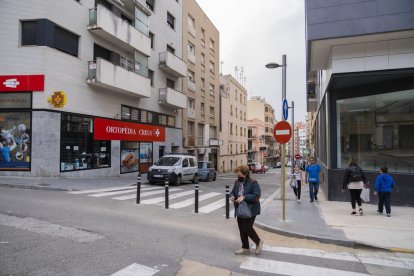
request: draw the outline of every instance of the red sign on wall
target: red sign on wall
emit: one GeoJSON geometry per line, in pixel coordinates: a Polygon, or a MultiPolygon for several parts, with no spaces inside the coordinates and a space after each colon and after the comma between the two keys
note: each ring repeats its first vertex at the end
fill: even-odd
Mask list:
{"type": "Polygon", "coordinates": [[[165,128],[157,126],[141,124],[98,118],[94,118],[94,140],[111,140],[132,141],[155,142],[165,142],[165,128]]]}
{"type": "Polygon", "coordinates": [[[44,91],[44,83],[45,75],[8,75],[6,76],[0,76],[0,92],[17,92],[22,91],[20,92],[33,91],[44,91]]]}

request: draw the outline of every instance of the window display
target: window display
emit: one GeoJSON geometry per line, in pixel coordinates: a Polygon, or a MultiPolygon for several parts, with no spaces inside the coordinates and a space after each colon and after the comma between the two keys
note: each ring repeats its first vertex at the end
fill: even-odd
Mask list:
{"type": "Polygon", "coordinates": [[[139,150],[140,150],[138,142],[135,142],[121,141],[121,173],[123,173],[138,172],[139,166],[139,150]]]}
{"type": "Polygon", "coordinates": [[[152,157],[153,149],[153,144],[151,143],[140,143],[140,156],[139,154],[140,160],[140,173],[147,173],[150,166],[152,166],[153,162],[153,155],[152,157]]]}
{"type": "Polygon", "coordinates": [[[15,171],[19,170],[26,171],[30,170],[31,166],[31,112],[9,112],[5,113],[1,112],[0,115],[0,171],[12,170],[15,171]]]}
{"type": "Polygon", "coordinates": [[[61,127],[61,171],[67,171],[111,167],[111,141],[95,141],[93,138],[93,118],[75,115],[62,114],[61,127]]]}

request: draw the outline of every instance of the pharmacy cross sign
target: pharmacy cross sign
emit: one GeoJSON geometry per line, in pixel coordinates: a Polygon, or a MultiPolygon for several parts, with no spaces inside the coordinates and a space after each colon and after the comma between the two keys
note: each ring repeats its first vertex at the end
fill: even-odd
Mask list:
{"type": "Polygon", "coordinates": [[[292,134],[292,130],[290,124],[286,121],[279,121],[274,127],[274,137],[277,142],[281,144],[286,144],[291,138],[292,134]]]}

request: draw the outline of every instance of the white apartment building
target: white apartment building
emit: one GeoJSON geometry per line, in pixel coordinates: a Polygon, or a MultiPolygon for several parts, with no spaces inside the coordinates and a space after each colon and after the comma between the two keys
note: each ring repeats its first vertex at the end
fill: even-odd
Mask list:
{"type": "Polygon", "coordinates": [[[116,0],[69,0],[19,1],[5,0],[0,2],[0,34],[3,39],[0,47],[3,57],[0,61],[0,124],[1,134],[0,175],[85,177],[126,175],[139,172],[145,173],[150,165],[163,154],[182,150],[182,110],[185,106],[186,96],[182,94],[182,79],[186,74],[186,64],[181,60],[182,46],[182,1],[116,0]]]}

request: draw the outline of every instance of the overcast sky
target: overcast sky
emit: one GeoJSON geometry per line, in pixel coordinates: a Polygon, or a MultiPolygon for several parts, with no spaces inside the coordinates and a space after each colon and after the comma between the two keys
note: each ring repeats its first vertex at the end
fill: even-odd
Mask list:
{"type": "MultiPolygon", "coordinates": [[[[282,73],[281,68],[269,70],[264,65],[270,62],[282,63],[282,55],[287,54],[287,100],[295,102],[295,121],[304,121],[306,112],[305,49],[304,0],[196,0],[204,11],[220,32],[220,58],[223,62],[223,74],[235,74],[235,66],[244,68],[244,74],[247,78],[246,87],[250,96],[263,96],[274,107],[277,119],[281,119],[281,77],[282,73]]],[[[288,121],[292,120],[289,113],[288,121]]]]}

